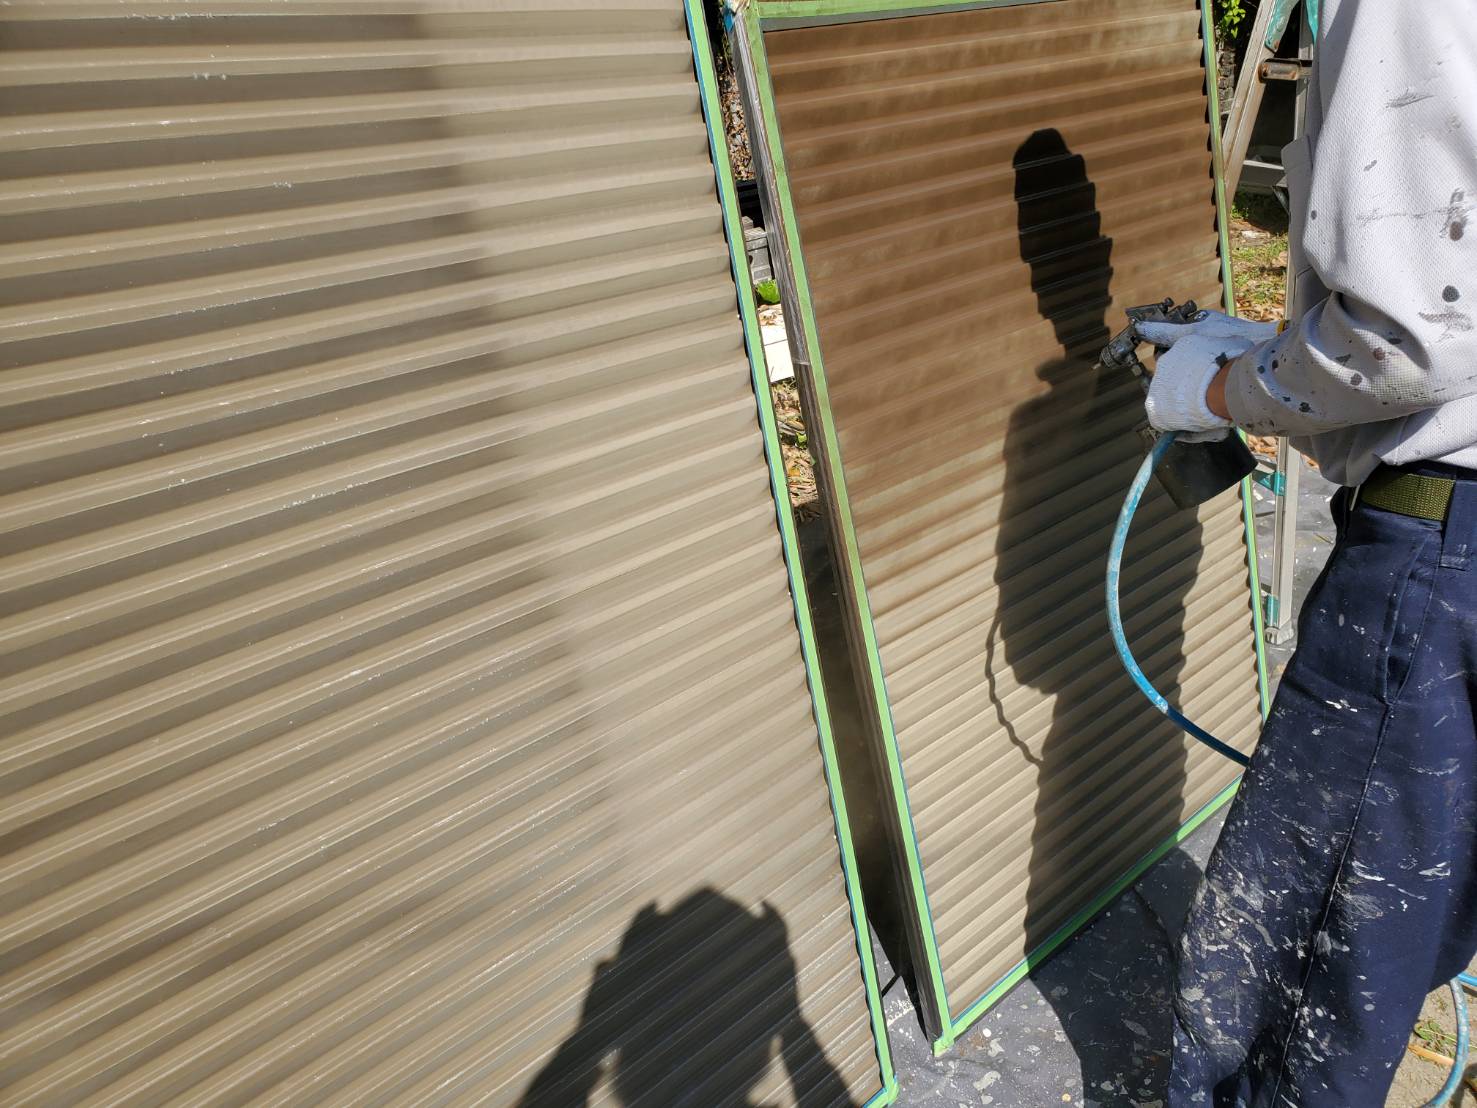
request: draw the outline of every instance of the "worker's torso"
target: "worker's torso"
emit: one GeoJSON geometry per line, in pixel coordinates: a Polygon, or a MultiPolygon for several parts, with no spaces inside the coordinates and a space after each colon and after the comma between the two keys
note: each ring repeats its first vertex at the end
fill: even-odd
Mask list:
{"type": "MultiPolygon", "coordinates": [[[[1315,219],[1311,227],[1307,201],[1324,121],[1325,89],[1337,81],[1353,81],[1369,88],[1369,112],[1402,112],[1410,115],[1408,125],[1429,131],[1431,143],[1465,143],[1477,150],[1477,103],[1458,93],[1465,88],[1477,93],[1477,59],[1458,49],[1452,57],[1422,59],[1413,64],[1394,51],[1383,62],[1394,69],[1377,74],[1343,73],[1341,19],[1364,0],[1323,0],[1315,62],[1306,96],[1305,134],[1283,149],[1289,205],[1289,318],[1295,318],[1331,294],[1308,256],[1310,232],[1319,233],[1315,219]],[[1384,95],[1398,86],[1398,95],[1384,95]]],[[[1477,471],[1477,396],[1469,396],[1417,415],[1348,427],[1292,441],[1295,447],[1315,460],[1326,477],[1340,484],[1359,484],[1381,461],[1396,466],[1430,460],[1477,471]]],[[[1433,251],[1451,248],[1453,232],[1448,218],[1471,214],[1467,265],[1456,265],[1472,277],[1473,298],[1477,301],[1477,180],[1439,185],[1445,205],[1391,205],[1391,209],[1352,214],[1361,223],[1359,233],[1378,237],[1386,220],[1417,219],[1431,224],[1433,251]]],[[[1369,173],[1420,174],[1423,167],[1381,164],[1377,127],[1370,127],[1369,173]]],[[[1393,4],[1381,12],[1395,37],[1403,20],[1427,18],[1426,10],[1416,5],[1393,4]]],[[[1455,0],[1462,19],[1477,20],[1477,2],[1455,0]]],[[[1438,289],[1432,289],[1431,304],[1415,308],[1441,312],[1438,289]]],[[[1453,316],[1453,326],[1462,329],[1462,320],[1453,316]]]]}

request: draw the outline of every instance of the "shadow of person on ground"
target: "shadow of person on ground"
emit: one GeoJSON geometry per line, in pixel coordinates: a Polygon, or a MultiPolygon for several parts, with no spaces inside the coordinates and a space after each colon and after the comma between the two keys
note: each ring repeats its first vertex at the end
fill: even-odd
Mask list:
{"type": "MultiPolygon", "coordinates": [[[[1187,910],[1203,871],[1203,861],[1182,848],[1171,851],[1062,950],[1032,971],[1030,980],[1063,1027],[1083,1083],[1083,1103],[1101,1108],[1135,1108],[1164,1102],[1173,1030],[1171,996],[1175,948],[1187,910]]],[[[1048,1051],[1052,1040],[1042,1033],[1039,1042],[1048,1051]]],[[[1202,850],[1207,851],[1215,835],[1205,836],[1202,850]]],[[[1007,1027],[1012,1014],[1006,1009],[1007,1027]]]]}
{"type": "Polygon", "coordinates": [[[577,1026],[540,1071],[519,1102],[520,1108],[571,1108],[588,1104],[607,1074],[618,1103],[628,1108],[684,1103],[751,1103],[777,1052],[799,1108],[854,1108],[845,1081],[827,1057],[800,1010],[795,966],[784,921],[770,905],[757,915],[715,890],[703,888],[664,912],[650,903],[631,921],[614,958],[598,965],[577,1026]],[[763,967],[762,972],[736,981],[723,977],[723,961],[742,951],[744,965],[763,967]]]}
{"type": "MultiPolygon", "coordinates": [[[[1185,766],[1181,744],[1168,760],[1157,754],[1151,767],[1130,764],[1121,745],[1124,728],[1143,728],[1144,720],[1111,646],[1102,596],[1102,569],[1122,494],[1143,454],[1134,427],[1142,421],[1142,395],[1137,382],[1098,370],[1095,359],[1116,326],[1110,319],[1113,241],[1105,236],[1088,167],[1055,130],[1039,130],[1024,141],[1013,158],[1020,253],[1030,270],[1040,316],[1050,323],[1058,353],[1039,364],[1035,376],[1047,386],[1012,412],[1004,450],[1006,470],[995,570],[999,596],[986,674],[1002,732],[1035,771],[1035,795],[1023,950],[1039,953],[1084,905],[1083,887],[1097,888],[1133,862],[1111,836],[1124,830],[1145,851],[1173,835],[1178,827],[1185,766]],[[1156,783],[1148,797],[1118,786],[1147,783],[1151,774],[1156,783]]],[[[1173,700],[1182,664],[1183,604],[1193,574],[1171,569],[1152,592],[1164,616],[1144,635],[1150,673],[1173,700]]],[[[1097,1049],[1102,1029],[1080,1012],[1081,990],[1046,991],[1081,1059],[1087,1095],[1105,1106],[1115,1102],[1103,1082],[1117,1088],[1128,1055],[1108,1059],[1097,1049]]],[[[1122,998],[1115,998],[1119,1019],[1126,1014],[1147,1034],[1135,1037],[1133,1056],[1167,1058],[1169,1024],[1147,1024],[1122,1010],[1122,998]]],[[[1174,541],[1198,551],[1199,525],[1181,519],[1174,541]]],[[[1145,577],[1134,572],[1131,546],[1124,595],[1145,577]]],[[[1160,958],[1153,967],[1168,982],[1168,961],[1160,958]]]]}

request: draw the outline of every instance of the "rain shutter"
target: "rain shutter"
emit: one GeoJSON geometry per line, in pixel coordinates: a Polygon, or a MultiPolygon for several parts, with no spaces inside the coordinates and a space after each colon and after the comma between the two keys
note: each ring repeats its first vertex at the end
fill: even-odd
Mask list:
{"type": "MultiPolygon", "coordinates": [[[[1113,655],[1103,609],[1103,565],[1116,512],[1141,456],[1142,391],[1132,379],[1096,372],[1095,355],[1124,321],[1123,308],[1172,296],[1218,307],[1223,295],[1200,12],[1193,0],[1065,0],[793,28],[777,18],[764,24],[760,87],[773,106],[769,138],[813,322],[811,399],[826,419],[819,438],[848,577],[858,667],[872,685],[878,735],[904,782],[899,835],[914,840],[922,954],[942,971],[933,986],[945,1027],[975,1015],[1030,952],[1044,949],[1234,780],[1235,767],[1185,739],[1138,695],[1113,655]]],[[[1123,593],[1130,637],[1149,676],[1192,718],[1245,750],[1259,731],[1258,676],[1241,501],[1230,492],[1196,514],[1177,511],[1157,487],[1138,516],[1123,593]]]]}
{"type": "Polygon", "coordinates": [[[3,393],[0,397],[0,1010],[0,1098],[10,1105],[569,1103],[725,1103],[744,1092],[770,1103],[863,1103],[882,1083],[747,360],[683,7],[679,0],[17,1],[0,10],[3,393]]]}

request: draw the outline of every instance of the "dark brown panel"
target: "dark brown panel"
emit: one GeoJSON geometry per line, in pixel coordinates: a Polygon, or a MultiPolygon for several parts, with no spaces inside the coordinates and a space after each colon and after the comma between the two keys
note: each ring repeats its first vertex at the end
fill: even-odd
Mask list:
{"type": "MultiPolygon", "coordinates": [[[[1141,457],[1142,395],[1134,381],[1097,374],[1094,357],[1131,305],[1173,296],[1218,305],[1222,295],[1198,7],[1190,0],[1061,0],[1045,3],[769,32],[765,36],[785,158],[845,481],[952,1014],[958,1015],[1234,778],[1234,767],[1188,742],[1142,700],[1122,672],[1109,642],[1102,601],[1104,556],[1121,497],[1141,457]]],[[[1230,493],[1196,515],[1177,512],[1156,490],[1140,514],[1123,596],[1131,637],[1151,677],[1194,718],[1244,749],[1259,730],[1255,657],[1239,500],[1230,493]]]]}

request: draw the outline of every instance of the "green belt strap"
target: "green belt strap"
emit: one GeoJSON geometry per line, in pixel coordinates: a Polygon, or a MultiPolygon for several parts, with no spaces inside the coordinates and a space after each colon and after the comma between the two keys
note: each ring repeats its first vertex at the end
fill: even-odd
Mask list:
{"type": "Polygon", "coordinates": [[[1452,497],[1455,483],[1452,479],[1398,472],[1383,468],[1376,471],[1359,490],[1359,501],[1382,509],[1412,517],[1441,522],[1445,520],[1452,497]]]}

